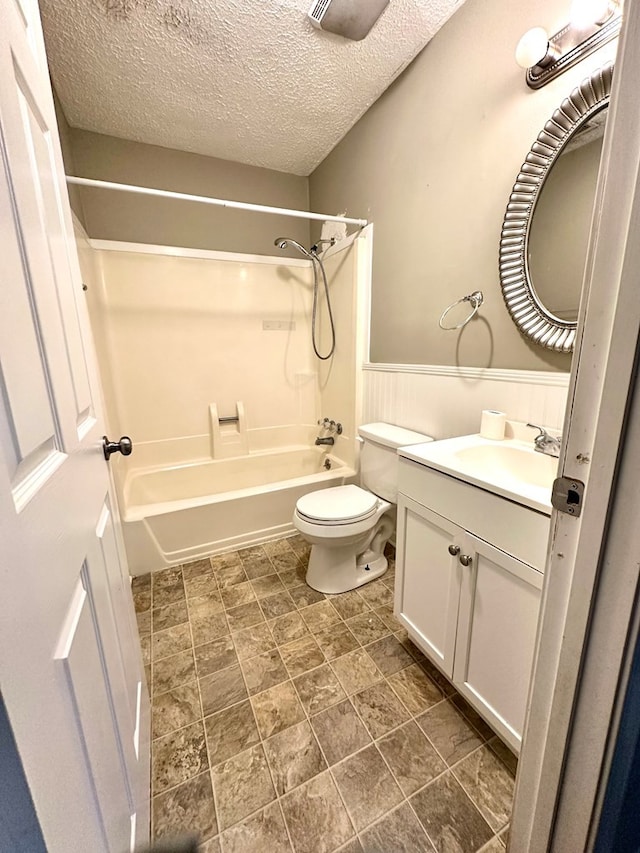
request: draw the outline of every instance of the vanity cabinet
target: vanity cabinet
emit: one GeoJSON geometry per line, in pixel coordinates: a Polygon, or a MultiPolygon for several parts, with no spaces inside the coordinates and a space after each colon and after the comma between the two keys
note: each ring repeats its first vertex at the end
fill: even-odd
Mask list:
{"type": "Polygon", "coordinates": [[[550,517],[413,462],[400,459],[395,602],[396,615],[413,640],[476,709],[517,753],[520,747],[534,650],[550,517]]]}

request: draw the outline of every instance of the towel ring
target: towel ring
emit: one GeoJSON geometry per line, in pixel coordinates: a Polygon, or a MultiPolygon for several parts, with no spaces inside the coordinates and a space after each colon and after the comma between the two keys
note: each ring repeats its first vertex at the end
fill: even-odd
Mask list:
{"type": "Polygon", "coordinates": [[[484,299],[482,291],[476,291],[456,301],[446,308],[439,320],[439,325],[442,330],[457,330],[462,328],[467,325],[477,312],[479,308],[483,303],[484,299]],[[446,316],[454,307],[463,302],[469,302],[472,306],[472,312],[460,323],[453,326],[444,326],[443,322],[446,316]]]}

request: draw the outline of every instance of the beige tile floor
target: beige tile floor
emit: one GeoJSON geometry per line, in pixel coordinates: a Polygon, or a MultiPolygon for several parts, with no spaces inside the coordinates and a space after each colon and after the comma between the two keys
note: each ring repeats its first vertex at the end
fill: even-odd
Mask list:
{"type": "Polygon", "coordinates": [[[392,613],[394,562],[384,576],[357,591],[331,597],[316,592],[303,583],[309,547],[297,536],[136,578],[132,587],[152,700],[152,833],[157,840],[187,831],[199,833],[203,853],[392,853],[504,851],[514,785],[515,757],[409,640],[392,613]]]}

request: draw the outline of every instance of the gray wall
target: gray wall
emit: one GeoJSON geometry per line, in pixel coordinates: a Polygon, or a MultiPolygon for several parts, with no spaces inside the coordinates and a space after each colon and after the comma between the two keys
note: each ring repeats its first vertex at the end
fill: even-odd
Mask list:
{"type": "MultiPolygon", "coordinates": [[[[66,167],[78,176],[273,206],[308,210],[308,178],[127,140],[70,128],[66,132],[66,167]]],[[[283,234],[309,245],[309,226],[306,220],[253,213],[90,188],[79,188],[85,227],[91,238],[178,246],[245,253],[276,254],[273,243],[275,237],[283,234]]]]}
{"type": "Polygon", "coordinates": [[[592,70],[613,57],[616,45],[605,47],[538,92],[528,89],[513,57],[517,41],[525,30],[541,24],[554,33],[568,22],[569,2],[510,0],[467,0],[401,77],[390,87],[310,176],[311,210],[347,210],[349,215],[366,217],[374,222],[374,241],[371,354],[372,361],[546,370],[570,369],[570,357],[550,353],[524,340],[509,317],[500,293],[497,259],[501,226],[507,200],[519,168],[536,136],[559,103],[592,70]],[[459,333],[440,331],[437,320],[446,305],[478,288],[484,291],[485,299],[479,318],[459,333]]]}
{"type": "Polygon", "coordinates": [[[554,165],[539,197],[529,234],[529,270],[538,296],[554,315],[563,319],[575,319],[582,287],[583,261],[586,256],[603,139],[599,137],[570,150],[565,149],[554,165]],[[558,281],[564,282],[564,287],[558,288],[558,281]]]}

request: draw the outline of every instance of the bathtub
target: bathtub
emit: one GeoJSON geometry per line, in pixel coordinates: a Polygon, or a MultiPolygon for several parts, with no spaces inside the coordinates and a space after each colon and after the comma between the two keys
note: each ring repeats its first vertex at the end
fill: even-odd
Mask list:
{"type": "Polygon", "coordinates": [[[296,447],[219,460],[208,460],[158,467],[128,468],[118,491],[123,521],[123,531],[131,575],[137,575],[234,549],[246,547],[293,533],[292,515],[297,499],[312,490],[331,487],[354,481],[355,470],[323,447],[296,447]],[[326,459],[332,464],[330,470],[324,469],[326,459]]]}

